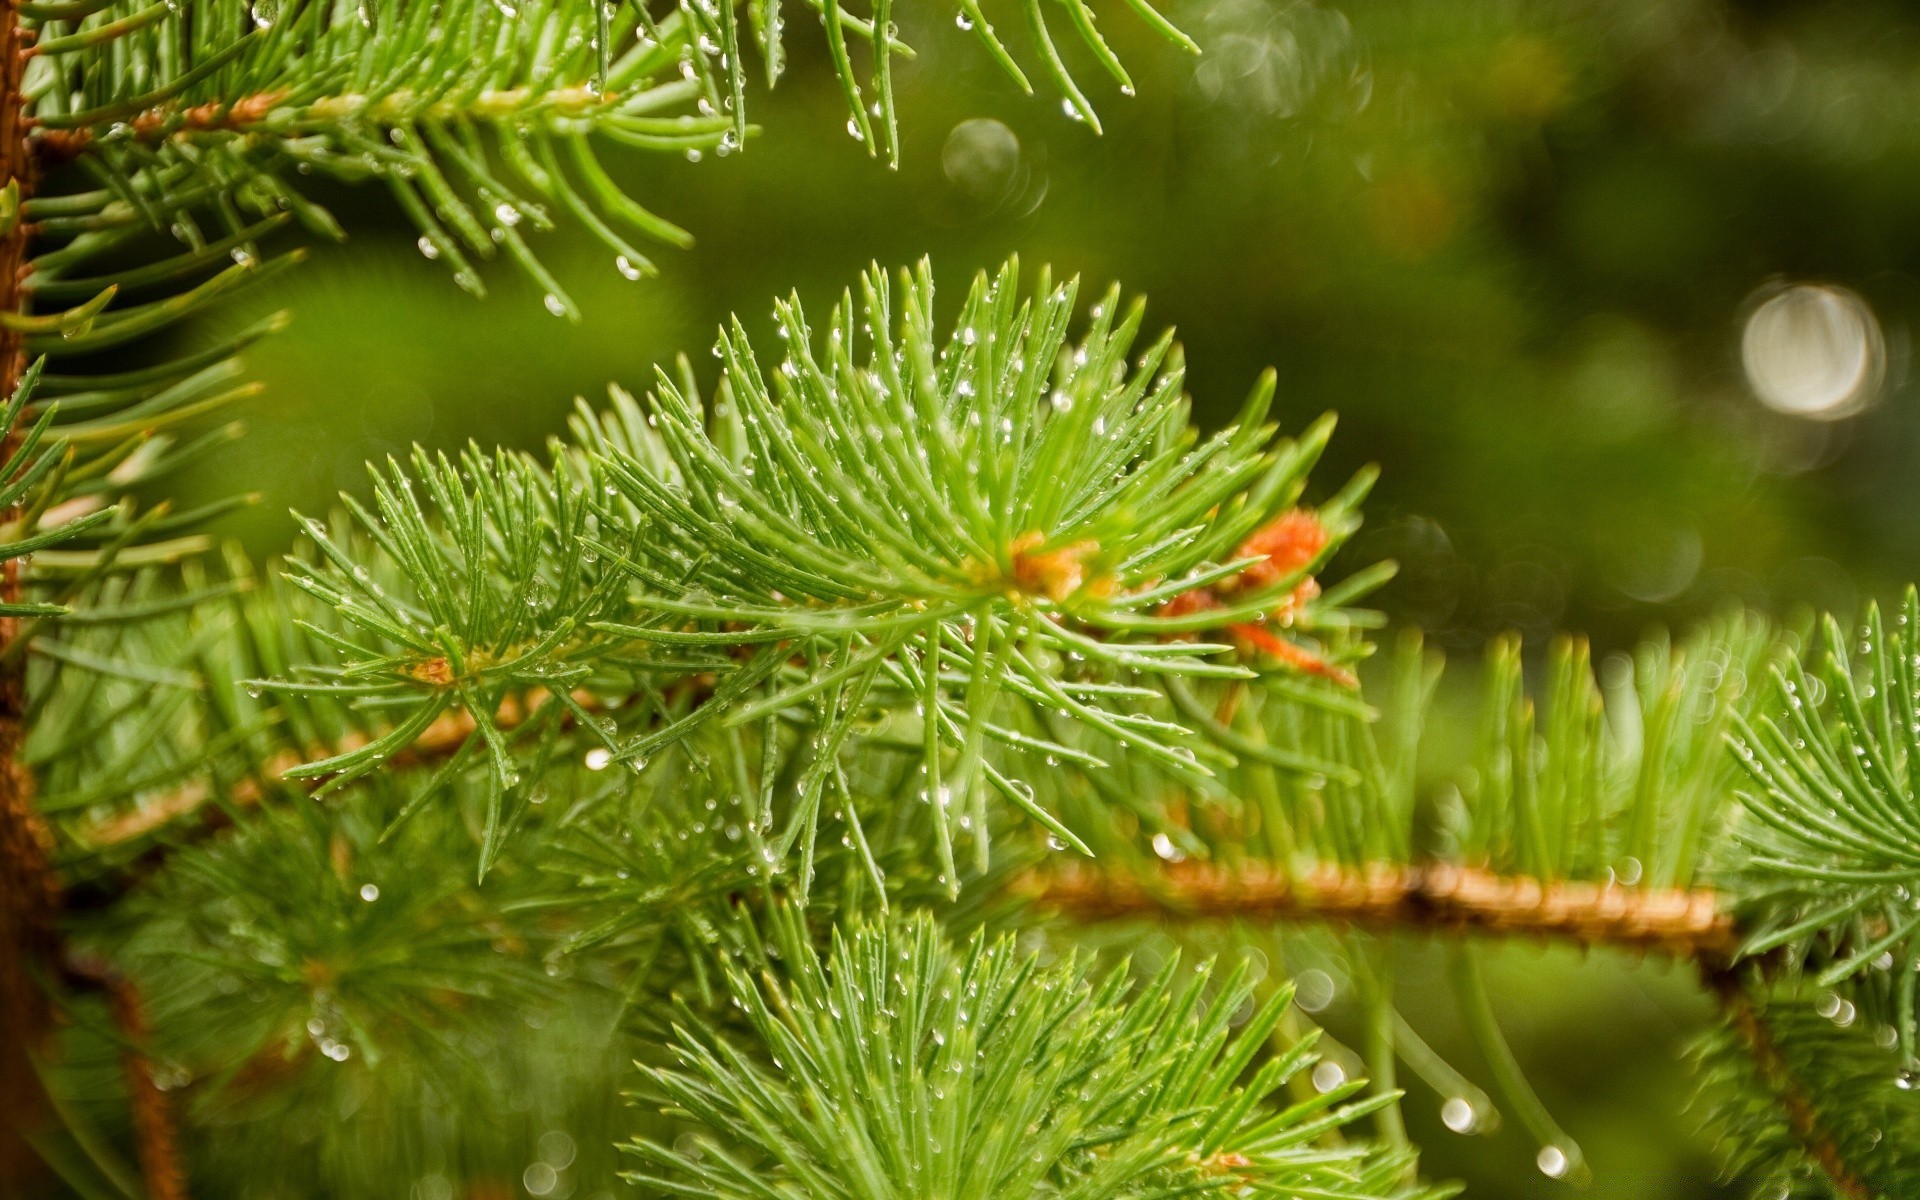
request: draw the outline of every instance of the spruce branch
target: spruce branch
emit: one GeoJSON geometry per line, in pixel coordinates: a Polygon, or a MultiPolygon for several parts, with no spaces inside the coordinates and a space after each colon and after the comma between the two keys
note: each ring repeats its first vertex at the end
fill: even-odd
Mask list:
{"type": "Polygon", "coordinates": [[[502,896],[482,897],[449,873],[416,869],[467,836],[457,818],[418,823],[398,840],[381,843],[380,806],[366,797],[335,818],[308,804],[266,807],[230,836],[180,854],[131,902],[144,918],[115,951],[131,975],[144,981],[170,1057],[206,1083],[194,1097],[201,1107],[250,1104],[244,1073],[280,1061],[322,1079],[333,1064],[358,1056],[373,1065],[398,1057],[407,1071],[459,1077],[462,1034],[480,1030],[547,990],[547,980],[537,968],[538,931],[500,911],[502,896]]]}
{"type": "MultiPolygon", "coordinates": [[[[541,0],[513,6],[480,1],[361,0],[350,6],[314,0],[200,0],[173,5],[119,3],[35,9],[25,48],[29,153],[47,166],[80,159],[108,185],[30,204],[34,234],[75,240],[35,264],[42,285],[63,283],[77,264],[144,228],[168,230],[196,257],[212,241],[199,227],[210,216],[238,235],[243,211],[265,219],[290,211],[314,235],[344,236],[330,214],[302,193],[300,173],[382,181],[419,229],[422,253],[447,263],[462,288],[484,292],[478,263],[502,252],[537,281],[553,314],[578,319],[578,309],[525,237],[568,216],[609,249],[627,278],[655,273],[645,243],[688,244],[690,235],[627,197],[599,163],[591,141],[695,159],[743,150],[748,138],[745,45],[757,41],[770,86],[784,68],[786,25],[777,5],[756,5],[746,19],[731,2],[679,0],[659,17],[648,6],[541,0]]],[[[891,0],[861,17],[835,0],[809,0],[820,19],[855,137],[897,166],[899,147],[892,60],[914,54],[898,37],[891,0]],[[852,48],[860,42],[872,62],[863,80],[852,48]]],[[[1070,116],[1099,127],[1092,107],[1055,48],[1048,12],[1035,0],[1023,0],[1019,11],[1070,116]]],[[[1133,86],[1080,0],[1065,8],[1075,36],[1128,93],[1133,86]]],[[[1025,91],[1033,88],[972,0],[962,18],[1025,91]]],[[[1126,2],[1151,28],[1190,50],[1195,46],[1142,0],[1126,2]]]]}
{"type": "Polygon", "coordinates": [[[1284,675],[1190,694],[1181,711],[1233,749],[1238,761],[1199,787],[1136,756],[1116,757],[1105,771],[1076,767],[1053,776],[1066,798],[1055,801],[1115,875],[1087,877],[1093,894],[1138,879],[1140,902],[1177,904],[1190,887],[1203,908],[1238,904],[1312,907],[1319,891],[1338,909],[1443,913],[1464,906],[1468,924],[1525,924],[1588,923],[1614,937],[1641,919],[1691,942],[1723,937],[1728,905],[1715,899],[1717,858],[1728,837],[1732,785],[1740,770],[1724,749],[1723,736],[1762,694],[1751,682],[1784,649],[1764,622],[1731,613],[1676,647],[1661,638],[1608,664],[1605,682],[1591,669],[1584,643],[1565,639],[1552,647],[1537,693],[1526,687],[1517,643],[1496,642],[1481,669],[1482,697],[1470,754],[1432,779],[1424,720],[1445,665],[1411,633],[1395,641],[1376,687],[1363,694],[1287,691],[1284,675]],[[1122,795],[1134,798],[1123,806],[1089,801],[1122,795]],[[1168,869],[1187,858],[1207,865],[1168,869]]]}
{"type": "Polygon", "coordinates": [[[1015,758],[988,754],[990,745],[1093,764],[1122,748],[1193,779],[1233,756],[1154,710],[1182,679],[1256,679],[1261,660],[1282,673],[1338,674],[1333,663],[1362,651],[1351,635],[1367,618],[1346,606],[1385,576],[1371,570],[1322,595],[1313,577],[1353,528],[1370,473],[1312,511],[1296,507],[1331,425],[1323,421],[1299,441],[1273,439],[1270,374],[1229,429],[1202,441],[1188,424],[1179,359],[1168,334],[1128,366],[1142,311],[1106,296],[1078,346],[1065,339],[1076,290],[1041,280],[1026,300],[1013,265],[973,283],[953,336],[935,336],[930,273],[903,275],[897,316],[888,278],[877,270],[841,300],[819,339],[796,300],[779,307],[786,356],[766,373],[736,322],[715,347],[725,373],[710,419],[690,378],[661,375],[645,407],[619,393],[607,415],[584,413],[546,465],[522,454],[426,459],[379,473],[372,508],[353,507],[369,555],[308,522],[320,562],[297,562],[293,580],[336,613],[345,634],[325,637],[340,660],[269,687],[375,702],[394,715],[387,737],[297,770],[339,787],[378,767],[449,710],[475,717],[499,787],[510,791],[521,774],[509,743],[485,720],[506,693],[541,687],[643,695],[658,684],[710,679],[697,706],[633,705],[625,719],[590,722],[613,758],[638,767],[706,722],[744,725],[772,716],[813,726],[819,754],[775,843],[784,858],[813,844],[834,762],[874,712],[899,715],[918,743],[950,878],[958,833],[970,832],[983,864],[986,795],[996,793],[1071,845],[1078,837],[1036,800],[1015,758]],[[1093,740],[1069,747],[1049,730],[1007,724],[1029,710],[1051,711],[1093,740]],[[1198,637],[1238,629],[1258,631],[1241,645],[1198,637]]]}
{"type": "Polygon", "coordinates": [[[1920,592],[1910,589],[1892,630],[1886,630],[1877,607],[1870,606],[1852,639],[1830,618],[1809,666],[1794,660],[1773,673],[1768,707],[1740,726],[1734,748],[1752,784],[1739,792],[1744,811],[1733,868],[1741,887],[1747,954],[1781,953],[1820,987],[1846,986],[1867,1012],[1895,1027],[1904,1070],[1920,1061],[1914,978],[1920,966],[1920,919],[1913,907],[1920,890],[1920,799],[1916,799],[1915,772],[1920,770],[1920,673],[1916,673],[1914,623],[1920,619],[1920,592]]]}
{"type": "MultiPolygon", "coordinates": [[[[283,791],[311,792],[319,782],[289,774],[312,757],[315,751],[284,750],[274,755],[257,770],[224,787],[212,777],[199,778],[71,833],[76,853],[106,856],[131,843],[145,846],[130,866],[118,868],[109,879],[88,881],[85,905],[96,908],[125,894],[129,887],[158,869],[175,849],[217,834],[235,824],[236,814],[258,805],[270,794],[283,791]],[[165,832],[165,842],[151,840],[165,832]]],[[[397,769],[442,765],[467,745],[476,732],[476,722],[462,710],[441,715],[390,763],[397,769]]],[[[492,716],[495,728],[511,734],[551,697],[538,690],[527,697],[507,696],[492,716]]],[[[327,754],[348,753],[370,744],[376,735],[352,729],[321,752],[327,754]]],[[[572,698],[582,710],[592,712],[598,707],[598,697],[582,692],[572,698]]],[[[571,724],[571,712],[560,719],[571,724]]]]}
{"type": "Polygon", "coordinates": [[[796,910],[774,910],[770,960],[755,980],[751,960],[730,966],[729,987],[770,1058],[753,1057],[689,1012],[681,1014],[673,1067],[644,1069],[659,1103],[702,1129],[698,1151],[642,1139],[627,1147],[646,1165],[635,1179],[674,1195],[740,1197],[802,1191],[811,1196],[857,1198],[929,1193],[982,1198],[1043,1190],[1084,1197],[1297,1195],[1361,1198],[1446,1194],[1404,1185],[1404,1155],[1327,1137],[1390,1099],[1356,1100],[1357,1082],[1278,1111],[1266,1106],[1288,1078],[1314,1061],[1311,1036],[1255,1068],[1251,1065],[1291,1002],[1283,989],[1230,1036],[1227,1023],[1252,997],[1244,972],[1223,979],[1209,1004],[1206,968],[1182,982],[1171,966],[1130,996],[1124,971],[1094,982],[1076,960],[1043,967],[1005,941],[978,936],[963,951],[949,948],[929,917],[839,934],[823,963],[796,910]]]}
{"type": "MultiPolygon", "coordinates": [[[[1095,772],[1075,768],[1062,790],[1087,797],[1054,801],[1100,854],[1099,867],[1038,864],[1014,883],[1025,900],[1077,922],[1150,919],[1278,925],[1325,924],[1369,930],[1543,938],[1673,956],[1711,971],[1729,970],[1745,942],[1730,881],[1719,874],[1733,819],[1732,785],[1739,772],[1722,739],[1765,695],[1750,682],[1787,649],[1764,623],[1729,613],[1678,647],[1660,638],[1594,672],[1583,643],[1562,639],[1530,688],[1515,642],[1496,642],[1485,657],[1476,737],[1465,761],[1434,772],[1423,723],[1444,668],[1413,634],[1401,636],[1366,693],[1347,705],[1283,703],[1244,683],[1219,683],[1190,706],[1234,734],[1239,762],[1200,788],[1132,759],[1095,772]],[[1134,797],[1128,805],[1090,802],[1094,797],[1134,797]]],[[[1475,983],[1468,1004],[1504,1094],[1542,1147],[1541,1169],[1554,1177],[1578,1177],[1583,1157],[1534,1097],[1475,983]]],[[[1374,995],[1369,1060],[1384,1062],[1396,1033],[1374,995]]]]}
{"type": "MultiPolygon", "coordinates": [[[[1766,1126],[1784,1120],[1785,1129],[1797,1149],[1824,1178],[1829,1194],[1840,1200],[1873,1200],[1884,1193],[1859,1176],[1807,1089],[1806,1073],[1796,1066],[1768,1023],[1771,1010],[1764,1012],[1755,1005],[1745,973],[1724,967],[1703,970],[1703,977],[1722,1007],[1727,1027],[1747,1056],[1748,1062],[1716,1065],[1719,1078],[1708,1077],[1706,1087],[1720,1090],[1715,1118],[1728,1138],[1735,1162],[1762,1167],[1775,1180],[1787,1176],[1784,1186],[1793,1194],[1793,1183],[1779,1160],[1796,1156],[1778,1153],[1777,1139],[1766,1126]],[[1737,1110],[1740,1087],[1753,1085],[1763,1089],[1774,1103],[1755,1111],[1737,1110]]],[[[1803,1044],[1831,1040],[1825,1029],[1808,1029],[1802,1021],[1797,1030],[1803,1044]]],[[[1874,1127],[1870,1142],[1879,1143],[1887,1134],[1874,1127]]],[[[1714,1049],[1710,1042],[1702,1056],[1710,1059],[1714,1049]]],[[[1894,1153],[1906,1154],[1903,1146],[1894,1153]]]]}

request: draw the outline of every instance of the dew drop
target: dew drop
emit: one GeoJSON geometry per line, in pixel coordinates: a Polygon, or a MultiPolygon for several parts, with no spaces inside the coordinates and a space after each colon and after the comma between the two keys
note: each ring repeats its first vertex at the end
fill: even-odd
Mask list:
{"type": "Polygon", "coordinates": [[[1460,1097],[1449,1097],[1442,1106],[1440,1112],[1443,1124],[1453,1132],[1464,1135],[1474,1132],[1479,1123],[1477,1111],[1470,1102],[1460,1097]]]}
{"type": "Polygon", "coordinates": [[[380,889],[375,883],[367,883],[360,886],[358,894],[363,901],[370,903],[378,900],[380,895],[380,889]]]}
{"type": "Polygon", "coordinates": [[[1566,1177],[1572,1165],[1571,1159],[1561,1147],[1551,1144],[1541,1148],[1536,1157],[1536,1164],[1541,1172],[1550,1178],[1559,1179],[1566,1177]]]}
{"type": "Polygon", "coordinates": [[[642,276],[642,270],[624,255],[616,256],[615,263],[616,269],[622,277],[630,281],[638,281],[642,276]]]}

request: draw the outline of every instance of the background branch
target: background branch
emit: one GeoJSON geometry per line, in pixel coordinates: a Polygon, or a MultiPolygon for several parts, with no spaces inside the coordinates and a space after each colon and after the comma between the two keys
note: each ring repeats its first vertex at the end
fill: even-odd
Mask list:
{"type": "Polygon", "coordinates": [[[1718,1001],[1724,1014],[1752,1057],[1764,1084],[1776,1097],[1796,1139],[1831,1182],[1836,1192],[1847,1200],[1873,1200],[1879,1193],[1853,1172],[1777,1044],[1760,1011],[1754,1005],[1741,973],[1726,967],[1702,967],[1702,979],[1718,1001]]]}
{"type": "Polygon", "coordinates": [[[157,1083],[146,1048],[152,1036],[145,1005],[135,984],[103,958],[88,954],[72,954],[65,963],[67,978],[101,991],[123,1040],[122,1054],[138,1158],[148,1200],[186,1200],[186,1175],[169,1100],[157,1083]]]}

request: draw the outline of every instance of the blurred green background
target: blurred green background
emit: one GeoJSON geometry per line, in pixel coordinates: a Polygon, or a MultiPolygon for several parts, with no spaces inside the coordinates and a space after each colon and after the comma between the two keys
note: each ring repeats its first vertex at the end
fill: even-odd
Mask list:
{"type": "MultiPolygon", "coordinates": [[[[1845,610],[1920,573],[1920,420],[1907,378],[1909,330],[1920,293],[1920,12],[1895,4],[1638,0],[1178,0],[1169,11],[1206,49],[1193,59],[1156,40],[1116,4],[1102,28],[1136,72],[1138,98],[1095,87],[1106,135],[1064,118],[1057,101],[1019,96],[942,6],[908,11],[904,34],[920,57],[898,68],[905,162],[892,172],[847,137],[839,93],[808,37],[743,155],[617,160],[634,195],[699,238],[692,252],[660,251],[661,279],[629,283],[605,252],[563,232],[538,243],[587,314],[578,326],[546,315],[538,288],[496,263],[486,303],[464,295],[375,191],[329,194],[355,239],[219,314],[222,327],[290,307],[293,329],[250,353],[270,391],[247,416],[252,435],[187,481],[187,502],[255,489],[264,501],[224,527],[258,555],[286,546],[292,506],[314,513],[364,481],[363,461],[419,444],[537,444],[559,430],[574,397],[600,398],[609,380],[644,388],[653,365],[685,350],[710,378],[712,330],[731,311],[764,332],[772,297],[791,288],[821,309],[870,261],[899,266],[927,253],[955,298],[969,273],[1007,256],[1150,296],[1149,324],[1179,327],[1202,420],[1229,414],[1264,365],[1279,368],[1282,415],[1296,427],[1329,408],[1343,416],[1322,486],[1371,461],[1385,469],[1353,561],[1393,556],[1404,569],[1381,603],[1461,652],[1508,628],[1539,644],[1558,629],[1590,632],[1602,653],[1734,599],[1782,613],[1807,604],[1845,610]]],[[[1647,965],[1589,964],[1518,947],[1499,962],[1513,1035],[1546,1097],[1586,1146],[1599,1178],[1589,1194],[1640,1200],[1721,1194],[1687,1118],[1680,1048],[1706,1012],[1687,979],[1647,965]]],[[[1553,1194],[1516,1130],[1483,1140],[1445,1134],[1424,1097],[1410,1114],[1436,1174],[1466,1177],[1488,1198],[1553,1194]]]]}

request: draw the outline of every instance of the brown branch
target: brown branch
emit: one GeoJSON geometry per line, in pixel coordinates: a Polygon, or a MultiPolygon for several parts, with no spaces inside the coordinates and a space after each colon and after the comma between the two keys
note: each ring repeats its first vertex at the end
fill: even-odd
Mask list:
{"type": "MultiPolygon", "coordinates": [[[[92,851],[108,851],[149,836],[175,823],[185,824],[170,843],[155,843],[110,876],[89,882],[84,888],[70,890],[63,899],[67,909],[98,908],[111,903],[163,864],[175,844],[209,838],[233,824],[233,810],[254,806],[276,789],[313,790],[325,780],[288,777],[286,773],[307,762],[360,748],[386,731],[351,733],[330,747],[316,748],[311,754],[283,753],[269,760],[257,774],[223,787],[208,778],[195,779],[136,809],[112,816],[76,833],[75,840],[92,851]]],[[[391,767],[402,768],[436,764],[460,750],[477,727],[467,711],[458,708],[433,721],[414,742],[388,760],[391,767]]],[[[507,696],[495,713],[495,725],[505,732],[521,727],[550,700],[547,692],[536,690],[524,696],[507,696]]],[[[600,699],[584,691],[574,693],[575,701],[590,712],[602,707],[600,699]]],[[[562,715],[563,722],[572,720],[571,712],[562,715]]]]}
{"type": "MultiPolygon", "coordinates": [[[[264,120],[284,96],[285,92],[275,91],[248,96],[232,104],[209,103],[182,109],[169,105],[149,109],[138,114],[125,123],[134,138],[145,141],[156,141],[175,133],[242,132],[264,120]]],[[[93,140],[93,129],[84,127],[73,129],[38,129],[32,140],[34,150],[46,162],[64,162],[76,158],[87,150],[93,140]]]]}
{"type": "Polygon", "coordinates": [[[144,1004],[134,983],[105,960],[91,955],[70,955],[65,965],[68,979],[99,989],[105,996],[112,1017],[124,1040],[122,1053],[138,1159],[146,1189],[146,1200],[187,1200],[186,1177],[168,1097],[156,1082],[147,1048],[152,1036],[144,1004]]]}
{"type": "MultiPolygon", "coordinates": [[[[426,99],[404,89],[376,97],[353,94],[323,97],[300,104],[297,111],[307,121],[330,122],[356,118],[379,123],[446,121],[462,117],[491,120],[530,116],[537,112],[559,117],[582,116],[617,103],[620,95],[582,86],[541,90],[526,88],[489,90],[456,102],[426,99]]],[[[246,134],[262,127],[286,97],[284,90],[249,95],[230,104],[218,102],[184,108],[168,104],[145,110],[123,123],[137,140],[153,143],[175,137],[211,133],[246,134]]],[[[95,138],[92,128],[37,129],[32,139],[33,150],[47,163],[67,162],[85,152],[95,138]]]]}
{"type": "Polygon", "coordinates": [[[1853,1172],[1835,1142],[1822,1125],[1819,1114],[1802,1089],[1737,971],[1724,967],[1702,969],[1703,980],[1716,997],[1730,1025],[1745,1044],[1758,1069],[1761,1079],[1782,1107],[1795,1138],[1829,1179],[1837,1193],[1848,1200],[1873,1200],[1879,1193],[1853,1172]]]}
{"type": "MultiPolygon", "coordinates": [[[[145,837],[182,818],[198,815],[207,833],[229,825],[232,817],[224,808],[209,805],[218,795],[239,808],[254,805],[272,788],[293,787],[310,790],[325,782],[321,779],[288,779],[286,773],[307,762],[350,752],[368,744],[380,735],[355,732],[343,737],[334,745],[308,755],[286,752],[271,759],[258,776],[243,779],[222,791],[209,779],[196,779],[133,811],[117,814],[81,831],[76,839],[92,849],[106,849],[145,837]]],[[[476,730],[476,722],[463,708],[446,713],[425,728],[413,743],[387,761],[396,768],[436,762],[456,752],[476,730]]],[[[495,722],[504,731],[519,727],[547,701],[545,692],[534,693],[528,700],[509,696],[496,711],[495,722]]],[[[583,693],[575,698],[590,705],[590,697],[583,693]]]]}
{"type": "Polygon", "coordinates": [[[1553,883],[1440,864],[1415,867],[1382,864],[1363,869],[1323,866],[1298,875],[1261,863],[1227,867],[1198,863],[1167,866],[1144,879],[1127,873],[1079,867],[1030,873],[1015,886],[1031,900],[1081,920],[1104,920],[1153,913],[1208,917],[1326,920],[1380,928],[1426,927],[1569,939],[1584,945],[1622,946],[1714,962],[1728,961],[1736,946],[1735,925],[1713,891],[1650,889],[1577,882],[1553,883]]]}
{"type": "MultiPolygon", "coordinates": [[[[55,922],[61,888],[51,863],[53,836],[34,803],[34,780],[21,759],[26,705],[23,657],[0,664],[0,1195],[32,1195],[41,1167],[29,1140],[49,1123],[51,1110],[34,1063],[53,1029],[53,1008],[40,980],[54,976],[60,939],[55,922]]],[[[23,204],[35,181],[22,91],[28,36],[15,5],[0,3],[0,186],[15,183],[23,204]]],[[[18,214],[0,242],[0,312],[23,312],[27,298],[20,285],[26,264],[27,222],[18,214]]],[[[0,400],[10,396],[19,383],[26,362],[26,340],[20,332],[0,329],[0,400]]],[[[22,593],[21,562],[8,560],[0,574],[0,599],[17,603],[22,593]]],[[[0,457],[10,456],[21,444],[22,431],[16,427],[0,431],[0,457]]],[[[0,618],[0,644],[12,639],[19,626],[18,618],[0,618]]],[[[20,518],[18,506],[0,513],[0,525],[20,518]]]]}
{"type": "Polygon", "coordinates": [[[1198,863],[1165,866],[1143,877],[1117,871],[1078,867],[1030,872],[1015,882],[1015,890],[1037,904],[1087,922],[1155,914],[1203,918],[1251,918],[1345,922],[1377,929],[1423,928],[1566,939],[1587,947],[1612,946],[1658,952],[1694,962],[1784,1110],[1795,1137],[1846,1200],[1872,1200],[1877,1194],[1851,1170],[1752,1004],[1743,981],[1755,968],[1733,966],[1739,938],[1733,921],[1716,892],[1703,889],[1651,889],[1577,882],[1554,883],[1441,864],[1412,867],[1385,864],[1359,869],[1327,865],[1296,875],[1262,863],[1227,867],[1198,863]]]}

